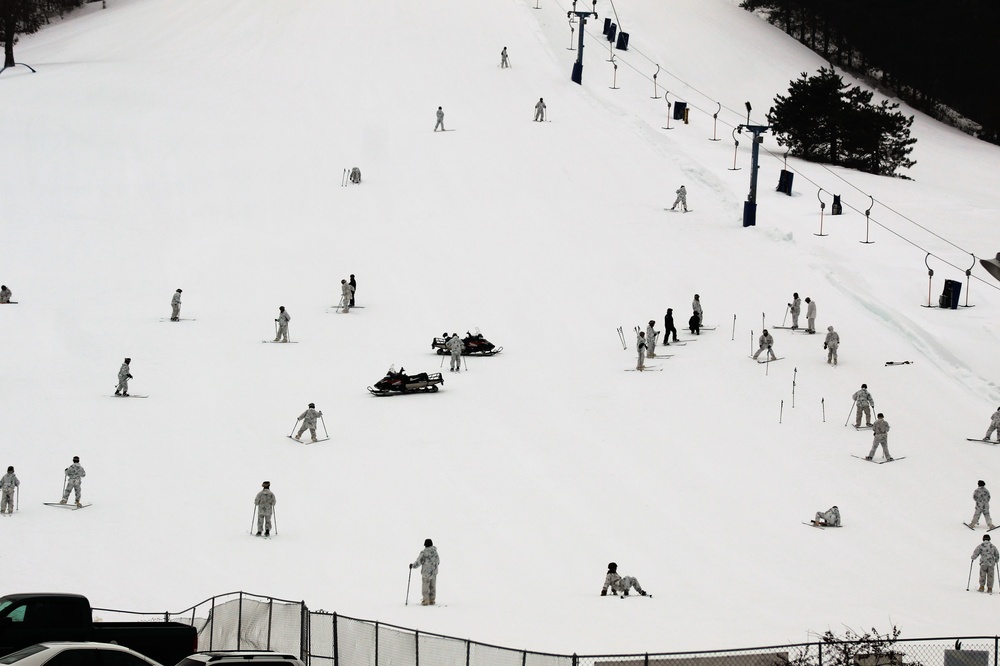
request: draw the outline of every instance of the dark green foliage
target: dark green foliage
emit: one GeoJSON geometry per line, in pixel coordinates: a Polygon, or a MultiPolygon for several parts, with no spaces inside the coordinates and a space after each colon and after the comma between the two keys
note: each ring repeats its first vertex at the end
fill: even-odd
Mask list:
{"type": "Polygon", "coordinates": [[[792,81],[787,96],[777,95],[767,118],[780,145],[788,147],[792,154],[811,161],[830,163],[881,175],[895,175],[897,169],[910,167],[915,163],[908,157],[916,140],[909,137],[909,129],[914,119],[897,111],[899,105],[886,102],[876,105],[870,103],[874,94],[857,86],[851,87],[832,69],[821,68],[816,75],[802,74],[798,80],[792,81]]]}
{"type": "MultiPolygon", "coordinates": [[[[774,666],[858,666],[864,664],[875,666],[903,666],[904,654],[894,648],[901,632],[897,627],[893,626],[891,632],[883,635],[878,633],[875,629],[859,634],[848,628],[843,637],[838,637],[828,630],[821,637],[821,656],[810,652],[812,645],[802,650],[790,659],[783,659],[774,666]]],[[[923,666],[922,662],[913,660],[908,654],[905,658],[906,666],[923,666]]]]}
{"type": "Polygon", "coordinates": [[[4,67],[9,67],[15,64],[13,47],[17,40],[18,35],[35,33],[50,17],[57,15],[61,16],[72,9],[82,5],[84,0],[0,0],[0,43],[4,44],[5,58],[4,67]]]}

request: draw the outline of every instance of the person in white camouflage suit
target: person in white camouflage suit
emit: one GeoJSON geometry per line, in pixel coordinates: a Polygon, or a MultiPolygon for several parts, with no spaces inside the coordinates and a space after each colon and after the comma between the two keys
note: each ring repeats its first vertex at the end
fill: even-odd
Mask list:
{"type": "Polygon", "coordinates": [[[424,542],[424,548],[420,553],[415,561],[409,565],[410,570],[420,567],[422,582],[422,598],[421,605],[436,605],[436,581],[440,560],[437,550],[431,539],[427,538],[424,542]]]}
{"type": "Polygon", "coordinates": [[[170,321],[179,321],[179,317],[181,305],[181,299],[182,289],[178,288],[172,297],[171,302],[172,313],[171,316],[170,321]]]}
{"type": "Polygon", "coordinates": [[[263,528],[265,536],[270,536],[270,532],[272,525],[272,517],[276,501],[276,497],[270,489],[270,482],[265,480],[262,484],[262,490],[258,492],[255,498],[254,503],[257,508],[257,529],[256,536],[261,536],[263,528]]]}
{"type": "Polygon", "coordinates": [[[983,592],[985,585],[987,593],[992,593],[994,582],[994,568],[1000,558],[997,548],[992,544],[990,535],[987,534],[982,537],[982,543],[977,546],[973,553],[971,559],[974,561],[978,556],[980,559],[979,592],[983,592]]]}
{"type": "Polygon", "coordinates": [[[997,433],[997,440],[1000,441],[1000,407],[991,417],[990,426],[989,424],[988,430],[984,438],[984,441],[989,441],[991,435],[995,430],[997,433]]]}
{"type": "Polygon", "coordinates": [[[75,502],[78,507],[81,506],[82,491],[81,486],[81,479],[86,476],[85,470],[79,463],[80,458],[74,455],[72,464],[64,470],[66,482],[60,504],[66,504],[72,490],[75,495],[75,502]]]}
{"type": "Polygon", "coordinates": [[[759,339],[759,349],[751,356],[755,361],[763,351],[767,350],[769,360],[776,360],[776,356],[773,351],[773,338],[769,333],[767,329],[764,329],[759,339]]]}
{"type": "Polygon", "coordinates": [[[631,576],[620,576],[617,572],[617,565],[614,561],[608,564],[608,571],[601,592],[601,596],[606,596],[609,588],[613,595],[620,595],[624,597],[629,595],[629,591],[633,589],[642,596],[647,596],[647,592],[643,590],[637,579],[631,576]]]}
{"type": "Polygon", "coordinates": [[[860,390],[856,391],[852,397],[857,407],[855,428],[861,427],[862,412],[864,414],[867,427],[872,426],[871,417],[871,410],[874,406],[874,399],[867,389],[867,384],[862,383],[860,390]]]}
{"type": "Polygon", "coordinates": [[[317,420],[324,415],[321,411],[316,411],[314,403],[309,403],[307,409],[297,418],[303,423],[294,438],[300,441],[303,433],[308,429],[310,431],[312,443],[317,441],[317,420]]]}
{"type": "Polygon", "coordinates": [[[451,337],[447,339],[446,346],[451,353],[450,366],[450,372],[460,372],[461,368],[461,354],[464,348],[464,343],[457,333],[453,333],[451,337]]]}
{"type": "Polygon", "coordinates": [[[975,504],[974,516],[968,525],[972,528],[976,527],[981,515],[985,517],[988,529],[993,529],[994,525],[991,519],[989,507],[991,497],[989,491],[985,488],[986,484],[984,480],[979,480],[977,489],[973,492],[973,497],[975,504]]]}
{"type": "Polygon", "coordinates": [[[645,332],[641,331],[637,335],[636,349],[637,353],[637,363],[636,370],[640,371],[644,371],[644,363],[646,354],[647,344],[645,332]]]}
{"type": "Polygon", "coordinates": [[[5,285],[0,285],[0,304],[9,304],[12,296],[11,290],[5,285]]]}
{"type": "Polygon", "coordinates": [[[679,204],[681,205],[684,211],[687,212],[686,197],[686,189],[684,185],[681,185],[677,191],[675,192],[677,196],[670,210],[675,210],[679,204]]]}
{"type": "Polygon", "coordinates": [[[342,293],[341,304],[341,313],[349,313],[351,304],[353,297],[353,289],[350,283],[345,279],[341,279],[341,286],[342,293]]]}
{"type": "Polygon", "coordinates": [[[656,356],[655,351],[657,338],[659,333],[654,329],[655,324],[655,320],[649,320],[646,331],[645,330],[647,345],[647,358],[655,358],[656,356]]]}
{"type": "Polygon", "coordinates": [[[837,365],[838,359],[837,351],[838,351],[840,339],[839,334],[835,332],[833,326],[828,326],[827,333],[824,344],[824,349],[828,350],[828,356],[827,363],[830,364],[837,365]]]}
{"type": "Polygon", "coordinates": [[[807,321],[807,332],[811,334],[815,334],[816,304],[810,297],[806,297],[805,301],[807,305],[807,311],[806,315],[807,321]]]}
{"type": "Polygon", "coordinates": [[[118,373],[118,385],[115,392],[116,396],[128,397],[128,380],[132,378],[130,371],[130,366],[131,358],[126,357],[118,373]]]}
{"type": "Polygon", "coordinates": [[[812,523],[818,525],[824,526],[839,527],[841,526],[841,518],[839,508],[835,505],[824,512],[817,512],[812,523]]]}
{"type": "Polygon", "coordinates": [[[876,420],[873,426],[873,431],[874,435],[872,448],[865,460],[872,460],[878,447],[881,445],[885,459],[888,461],[894,460],[888,450],[887,437],[890,427],[882,413],[878,413],[876,420]]]}
{"type": "Polygon", "coordinates": [[[791,329],[795,331],[798,327],[798,319],[801,309],[801,302],[798,292],[793,292],[793,301],[788,304],[789,310],[792,316],[792,322],[791,329]]]}
{"type": "Polygon", "coordinates": [[[14,505],[14,494],[16,489],[19,485],[19,481],[15,474],[13,466],[9,466],[5,475],[0,480],[0,494],[2,494],[2,498],[0,498],[0,513],[12,513],[14,505]]]}
{"type": "Polygon", "coordinates": [[[286,311],[284,306],[279,306],[279,316],[275,321],[278,325],[276,337],[273,342],[279,342],[288,343],[288,325],[290,321],[290,316],[286,311]]]}

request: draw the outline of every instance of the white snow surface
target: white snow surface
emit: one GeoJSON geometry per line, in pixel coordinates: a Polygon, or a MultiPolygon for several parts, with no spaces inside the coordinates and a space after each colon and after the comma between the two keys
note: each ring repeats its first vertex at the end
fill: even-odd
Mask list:
{"type": "Polygon", "coordinates": [[[3,465],[14,464],[22,484],[18,512],[3,522],[3,591],[79,591],[102,607],[174,611],[233,589],[307,601],[310,607],[508,646],[568,654],[692,650],[805,641],[827,629],[901,626],[906,636],[994,634],[997,598],[965,591],[968,559],[982,534],[967,531],[978,478],[996,491],[999,448],[977,443],[999,403],[998,284],[976,264],[967,310],[929,309],[925,251],[932,251],[934,303],[945,278],[963,281],[972,257],[996,254],[1000,151],[917,114],[912,180],[878,177],[789,160],[797,175],[792,198],[774,191],[784,152],[768,134],[763,145],[756,228],[741,228],[752,142],[741,134],[735,172],[732,130],[750,100],[757,123],[792,79],[825,65],[821,58],[729,0],[636,0],[617,3],[631,49],[617,52],[617,91],[600,28],[611,7],[601,0],[588,27],[583,86],[572,84],[567,0],[356,2],[342,0],[110,0],[104,11],[95,3],[17,44],[19,67],[0,76],[2,231],[0,277],[20,304],[0,308],[3,465]],[[392,363],[414,372],[440,370],[429,343],[436,334],[476,329],[505,350],[495,358],[474,358],[436,394],[376,399],[366,391],[392,363]],[[663,372],[635,373],[632,329],[673,309],[682,326],[696,292],[715,330],[651,363],[663,372]],[[853,393],[865,381],[891,425],[890,448],[905,461],[879,466],[861,462],[872,436],[844,425],[853,393]],[[746,358],[763,322],[778,326],[793,291],[818,303],[817,336],[774,330],[780,362],[766,367],[746,358]],[[440,549],[439,609],[421,608],[417,577],[404,607],[407,568],[429,536],[440,549]],[[277,496],[277,539],[249,537],[253,497],[266,478],[277,496]],[[49,509],[73,454],[86,468],[84,511],[49,509]],[[309,401],[323,410],[332,440],[307,447],[285,437],[309,401]],[[598,596],[609,560],[656,596],[626,602],[598,596]],[[691,104],[690,122],[664,130],[666,102],[652,98],[656,62],[659,91],[691,104]],[[357,274],[359,309],[345,316],[330,312],[348,273],[357,274]],[[147,400],[112,400],[118,366],[132,357],[132,391],[147,400]],[[268,345],[279,304],[289,308],[293,345],[268,345]],[[845,215],[820,221],[817,188],[844,195],[845,215]],[[801,524],[836,503],[845,528],[821,531],[801,524]],[[821,342],[829,324],[842,335],[840,366],[827,366],[821,342]],[[680,184],[687,185],[690,214],[666,213],[680,184]],[[163,322],[178,286],[188,322],[163,322]],[[867,192],[877,199],[871,216],[910,243],[874,224],[864,246],[867,192]],[[345,167],[363,171],[361,186],[340,187],[345,167]],[[531,122],[537,98],[545,97],[551,122],[531,122]],[[438,105],[451,132],[432,133],[438,105]],[[715,100],[725,105],[712,143],[715,100]],[[498,67],[504,45],[514,67],[498,67]]]}

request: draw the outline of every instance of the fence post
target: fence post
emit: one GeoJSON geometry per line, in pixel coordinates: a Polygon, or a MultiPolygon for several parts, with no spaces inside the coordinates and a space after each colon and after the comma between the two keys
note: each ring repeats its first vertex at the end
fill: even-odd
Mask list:
{"type": "Polygon", "coordinates": [[[333,625],[333,658],[334,666],[339,666],[338,621],[338,617],[336,612],[334,612],[332,621],[333,625]]]}
{"type": "Polygon", "coordinates": [[[378,666],[379,660],[379,624],[376,620],[375,625],[375,633],[374,656],[374,666],[378,666]]]}
{"type": "Polygon", "coordinates": [[[467,640],[466,641],[466,666],[470,666],[471,641],[467,640]]]}
{"type": "MultiPolygon", "coordinates": [[[[300,600],[300,658],[307,663],[311,663],[311,614],[304,600],[300,600]]],[[[269,625],[269,635],[270,633],[270,623],[269,625]]]]}
{"type": "Polygon", "coordinates": [[[818,643],[818,666],[823,666],[823,658],[822,643],[818,643]]]}
{"type": "Polygon", "coordinates": [[[214,636],[214,630],[215,608],[215,597],[212,597],[212,603],[210,617],[211,619],[210,623],[209,646],[209,650],[213,650],[214,636]]]}
{"type": "Polygon", "coordinates": [[[273,606],[273,598],[268,598],[268,611],[267,634],[267,645],[266,649],[270,651],[271,649],[271,630],[272,626],[273,606]]]}
{"type": "Polygon", "coordinates": [[[644,666],[649,666],[649,657],[648,652],[644,654],[644,666]]]}
{"type": "Polygon", "coordinates": [[[1000,637],[996,636],[994,638],[994,666],[997,666],[998,648],[1000,648],[1000,637]]]}
{"type": "Polygon", "coordinates": [[[414,631],[415,645],[415,666],[419,666],[419,631],[414,631]]]}
{"type": "Polygon", "coordinates": [[[579,666],[578,654],[574,653],[573,652],[572,659],[572,666],[579,666]]]}
{"type": "Polygon", "coordinates": [[[240,590],[238,600],[238,614],[237,629],[236,650],[240,650],[241,641],[242,621],[242,610],[243,592],[240,590]]]}
{"type": "Polygon", "coordinates": [[[522,657],[521,666],[526,666],[526,662],[527,652],[526,650],[522,652],[522,657]]]}

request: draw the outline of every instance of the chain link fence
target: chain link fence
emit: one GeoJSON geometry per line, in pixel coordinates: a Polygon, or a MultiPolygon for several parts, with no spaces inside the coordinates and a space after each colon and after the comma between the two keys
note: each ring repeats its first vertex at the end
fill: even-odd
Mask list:
{"type": "Polygon", "coordinates": [[[198,630],[199,650],[267,650],[298,655],[307,665],[324,666],[999,666],[1000,636],[955,638],[831,640],[789,645],[712,651],[610,655],[561,655],[508,648],[320,611],[310,611],[305,603],[239,592],[213,597],[178,613],[139,613],[95,608],[95,621],[142,617],[150,621],[168,620],[190,624],[198,630]]]}

